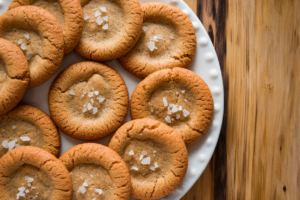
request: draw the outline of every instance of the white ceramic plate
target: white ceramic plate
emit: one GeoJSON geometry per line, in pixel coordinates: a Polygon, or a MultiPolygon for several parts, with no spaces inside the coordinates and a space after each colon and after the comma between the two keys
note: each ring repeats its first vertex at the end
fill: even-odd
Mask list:
{"type": "MultiPolygon", "coordinates": [[[[181,185],[174,192],[161,199],[168,200],[178,200],[184,196],[198,179],[203,172],[211,158],[218,140],[219,135],[222,123],[224,103],[224,97],[222,77],[217,56],[212,43],[205,29],[199,19],[183,0],[159,0],[159,2],[170,4],[179,8],[189,16],[195,28],[197,39],[197,47],[195,59],[189,68],[200,76],[205,80],[213,94],[215,111],[212,124],[207,133],[198,141],[194,144],[188,147],[189,159],[189,165],[187,173],[181,185]]],[[[73,52],[64,58],[62,65],[56,74],[52,78],[42,85],[36,88],[28,90],[22,100],[22,102],[38,107],[49,114],[48,103],[48,93],[50,86],[54,79],[62,70],[75,63],[86,60],[73,52]]],[[[130,97],[137,84],[142,80],[127,72],[116,60],[114,60],[104,63],[117,71],[124,79],[129,91],[130,97]]],[[[73,146],[85,142],[74,139],[64,134],[60,130],[61,136],[61,154],[73,146]]],[[[6,11],[12,0],[0,0],[0,16],[6,11]]],[[[110,135],[102,139],[94,141],[95,142],[107,145],[111,137],[110,135]]],[[[148,0],[140,0],[142,4],[152,2],[148,0]]],[[[129,112],[125,121],[130,121],[129,112]]]]}

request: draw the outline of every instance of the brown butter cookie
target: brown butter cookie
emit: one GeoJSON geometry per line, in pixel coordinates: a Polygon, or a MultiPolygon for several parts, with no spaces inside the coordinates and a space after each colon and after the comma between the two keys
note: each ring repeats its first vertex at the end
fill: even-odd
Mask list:
{"type": "Polygon", "coordinates": [[[186,147],[180,135],[172,128],[156,120],[143,118],[143,119],[135,120],[128,122],[118,129],[112,138],[109,144],[109,147],[116,151],[123,159],[130,171],[132,186],[132,197],[139,199],[157,199],[167,195],[177,188],[182,181],[186,173],[188,165],[188,155],[186,147]]]}

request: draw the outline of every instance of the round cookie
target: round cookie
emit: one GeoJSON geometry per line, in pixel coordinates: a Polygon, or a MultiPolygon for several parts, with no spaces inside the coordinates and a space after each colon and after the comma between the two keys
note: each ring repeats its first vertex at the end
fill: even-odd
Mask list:
{"type": "Polygon", "coordinates": [[[19,105],[6,114],[0,116],[0,157],[11,150],[15,147],[24,146],[35,146],[43,149],[53,154],[53,155],[58,156],[60,151],[60,136],[57,129],[55,125],[47,114],[41,110],[33,106],[27,105],[19,105]]]}
{"type": "Polygon", "coordinates": [[[103,61],[115,59],[127,53],[136,43],[141,33],[143,20],[141,5],[138,0],[79,0],[83,8],[84,18],[84,25],[81,39],[75,50],[76,53],[85,58],[99,61],[103,61]]]}
{"type": "Polygon", "coordinates": [[[203,135],[208,129],[213,119],[214,107],[213,97],[207,85],[204,80],[192,71],[182,68],[174,68],[172,69],[166,69],[155,72],[140,82],[133,92],[131,100],[131,115],[132,119],[151,118],[158,120],[165,123],[177,131],[182,137],[186,145],[191,145],[203,136],[203,135]]]}
{"type": "Polygon", "coordinates": [[[59,159],[63,162],[70,173],[73,186],[72,200],[81,199],[86,199],[90,200],[95,199],[99,199],[128,200],[131,194],[131,184],[130,175],[127,166],[119,155],[111,149],[103,145],[91,143],[87,143],[85,144],[81,144],[73,147],[64,153],[59,159]]]}
{"type": "Polygon", "coordinates": [[[177,188],[182,181],[186,173],[188,165],[188,155],[186,147],[180,135],[172,128],[156,120],[145,118],[128,122],[118,129],[112,138],[109,144],[109,147],[116,151],[123,159],[130,171],[132,186],[132,197],[139,199],[157,199],[167,195],[177,188]]]}
{"type": "Polygon", "coordinates": [[[66,55],[70,53],[74,49],[78,43],[81,37],[84,22],[83,19],[83,14],[81,6],[78,0],[14,0],[9,7],[8,10],[21,6],[30,5],[36,6],[44,9],[50,12],[59,21],[61,26],[63,30],[64,46],[64,54],[66,55]]]}
{"type": "Polygon", "coordinates": [[[125,55],[118,59],[121,65],[132,74],[138,77],[143,78],[154,72],[162,69],[178,67],[187,68],[194,59],[196,46],[196,39],[194,27],[187,15],[178,8],[162,3],[148,3],[143,5],[142,6],[144,19],[143,27],[143,31],[136,45],[125,55]]]}
{"type": "Polygon", "coordinates": [[[106,65],[99,63],[86,61],[86,62],[77,63],[69,67],[59,74],[52,84],[48,95],[50,113],[56,125],[66,134],[74,138],[84,140],[92,140],[104,137],[114,132],[117,128],[123,124],[128,111],[129,98],[127,88],[121,76],[115,71],[106,65]]]}
{"type": "Polygon", "coordinates": [[[26,59],[21,50],[15,45],[11,42],[7,40],[0,38],[0,98],[0,116],[6,113],[15,107],[20,101],[24,95],[27,89],[30,80],[29,67],[26,59]]]}
{"type": "Polygon", "coordinates": [[[0,199],[36,199],[59,200],[67,200],[71,199],[72,187],[71,177],[68,171],[61,161],[59,161],[55,156],[44,150],[36,147],[29,146],[25,147],[20,147],[13,150],[3,156],[0,160],[0,199]]]}
{"type": "Polygon", "coordinates": [[[21,6],[4,13],[0,18],[0,37],[8,40],[19,46],[25,55],[28,61],[30,70],[30,79],[29,88],[37,87],[47,81],[52,76],[53,76],[60,66],[64,55],[64,50],[63,33],[60,25],[53,15],[44,9],[33,6],[21,6]]]}

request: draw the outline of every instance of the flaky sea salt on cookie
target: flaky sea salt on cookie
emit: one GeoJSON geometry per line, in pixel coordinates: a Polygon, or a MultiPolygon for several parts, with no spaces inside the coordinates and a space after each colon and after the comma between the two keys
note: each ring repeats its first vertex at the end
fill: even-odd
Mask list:
{"type": "Polygon", "coordinates": [[[138,0],[80,0],[83,9],[84,17],[84,26],[81,40],[74,51],[85,58],[100,61],[112,60],[118,58],[128,52],[134,45],[137,41],[141,33],[143,20],[141,5],[138,0]]]}
{"type": "Polygon", "coordinates": [[[180,135],[172,128],[156,120],[145,118],[128,122],[118,129],[112,138],[109,144],[109,147],[116,151],[124,160],[130,172],[132,185],[132,197],[139,199],[157,199],[167,195],[177,188],[182,181],[186,173],[188,164],[188,155],[186,147],[180,135]]]}
{"type": "Polygon", "coordinates": [[[29,67],[26,59],[21,50],[16,45],[9,41],[4,39],[0,39],[0,116],[6,113],[15,107],[19,103],[26,91],[30,80],[29,67]]]}
{"type": "Polygon", "coordinates": [[[23,104],[17,106],[12,110],[6,114],[0,116],[0,157],[9,152],[13,149],[22,146],[33,146],[41,148],[51,153],[56,156],[58,156],[60,149],[60,136],[57,129],[55,125],[51,119],[46,113],[39,109],[33,106],[23,104]]]}
{"type": "Polygon", "coordinates": [[[18,199],[16,200],[30,199],[64,200],[71,199],[72,191],[72,184],[70,175],[68,171],[61,161],[59,161],[55,156],[44,150],[36,147],[29,146],[25,147],[20,147],[13,150],[3,156],[0,160],[0,199],[18,199]]]}
{"type": "Polygon", "coordinates": [[[4,13],[0,18],[0,37],[10,41],[17,45],[23,52],[29,64],[30,72],[30,79],[29,88],[37,87],[47,81],[52,76],[53,76],[60,66],[64,55],[64,50],[63,31],[59,23],[54,16],[44,9],[33,6],[21,6],[4,13]]]}
{"type": "Polygon", "coordinates": [[[194,59],[196,46],[196,37],[194,28],[188,16],[178,8],[166,4],[158,3],[148,3],[143,5],[142,4],[143,14],[143,31],[136,45],[125,55],[118,59],[120,63],[124,68],[137,77],[144,78],[154,72],[162,69],[178,67],[187,68],[194,59]]]}
{"type": "Polygon", "coordinates": [[[85,140],[92,140],[104,137],[114,132],[123,122],[127,114],[129,98],[127,88],[121,76],[115,71],[106,65],[99,63],[87,61],[75,64],[69,67],[59,74],[52,84],[49,93],[49,107],[50,113],[56,125],[65,133],[74,138],[85,140]]]}
{"type": "Polygon", "coordinates": [[[85,199],[95,200],[98,199],[128,200],[131,194],[131,184],[130,175],[127,167],[123,160],[116,152],[109,148],[99,144],[87,143],[73,147],[64,153],[59,159],[65,164],[71,175],[73,187],[72,200],[85,199]]]}
{"type": "Polygon", "coordinates": [[[79,41],[81,37],[84,22],[83,18],[83,14],[81,6],[78,0],[13,0],[8,10],[21,6],[30,5],[36,6],[44,9],[50,12],[59,22],[63,29],[64,45],[64,49],[65,55],[71,52],[75,48],[79,41]]]}
{"type": "Polygon", "coordinates": [[[203,79],[192,71],[182,68],[174,68],[172,69],[164,69],[151,74],[138,84],[132,95],[130,108],[132,119],[151,118],[158,120],[168,125],[176,130],[182,137],[186,145],[191,145],[203,136],[211,124],[213,118],[214,108],[213,98],[210,90],[203,79]]]}

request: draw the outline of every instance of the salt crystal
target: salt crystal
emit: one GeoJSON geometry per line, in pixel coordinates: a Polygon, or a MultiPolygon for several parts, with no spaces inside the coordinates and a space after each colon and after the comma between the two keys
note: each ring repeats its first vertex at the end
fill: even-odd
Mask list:
{"type": "Polygon", "coordinates": [[[180,114],[176,114],[176,119],[180,119],[180,114]]]}
{"type": "Polygon", "coordinates": [[[97,193],[102,194],[102,190],[100,189],[95,189],[95,192],[99,192],[97,193]]]}
{"type": "Polygon", "coordinates": [[[106,98],[100,97],[96,98],[99,100],[99,103],[102,103],[105,99],[106,98]]]}
{"type": "Polygon", "coordinates": [[[39,192],[35,193],[38,194],[39,194],[39,192]]]}
{"type": "Polygon", "coordinates": [[[23,42],[23,40],[21,39],[19,39],[18,44],[22,44],[23,42]]]}
{"type": "Polygon", "coordinates": [[[154,153],[156,153],[155,149],[153,152],[154,153]]]}
{"type": "Polygon", "coordinates": [[[172,108],[172,113],[176,113],[178,110],[177,106],[175,104],[172,108]]]}
{"type": "Polygon", "coordinates": [[[130,156],[134,155],[134,151],[132,149],[129,153],[130,156]]]}
{"type": "Polygon", "coordinates": [[[153,108],[151,108],[151,112],[154,112],[153,108]]]}
{"type": "Polygon", "coordinates": [[[25,192],[28,193],[29,193],[29,189],[26,189],[25,192]]]}
{"type": "Polygon", "coordinates": [[[18,127],[14,125],[13,124],[12,129],[16,129],[18,127]]]}
{"type": "Polygon", "coordinates": [[[25,38],[29,39],[29,34],[24,34],[25,38]]]}
{"type": "Polygon", "coordinates": [[[21,49],[24,50],[28,49],[27,48],[27,47],[23,42],[21,45],[21,49]]]}
{"type": "Polygon", "coordinates": [[[172,35],[169,36],[171,37],[169,38],[174,39],[174,36],[172,35]]]}
{"type": "Polygon", "coordinates": [[[19,138],[23,141],[30,141],[30,138],[26,136],[25,137],[21,137],[19,138]]]}
{"type": "Polygon", "coordinates": [[[153,51],[155,48],[155,43],[152,41],[151,40],[148,44],[148,49],[149,47],[150,51],[153,51]]]}
{"type": "Polygon", "coordinates": [[[30,183],[34,181],[34,179],[30,177],[26,176],[25,179],[27,182],[28,183],[30,183]]]}
{"type": "Polygon", "coordinates": [[[87,184],[89,183],[85,182],[84,181],[83,186],[87,187],[89,185],[87,184]]]}
{"type": "Polygon", "coordinates": [[[173,113],[171,112],[173,111],[169,110],[168,109],[167,114],[171,115],[173,113]]]}
{"type": "Polygon", "coordinates": [[[186,117],[191,113],[185,109],[183,109],[183,113],[184,117],[186,117]]]}
{"type": "Polygon", "coordinates": [[[31,183],[26,184],[29,186],[27,187],[31,187],[31,183]]]}
{"type": "Polygon", "coordinates": [[[158,39],[163,39],[163,36],[159,34],[158,33],[155,37],[158,39]]]}
{"type": "Polygon", "coordinates": [[[166,116],[165,119],[166,122],[171,123],[171,120],[170,116],[166,116]]]}
{"type": "Polygon", "coordinates": [[[83,94],[86,94],[86,91],[83,91],[83,94]]]}
{"type": "Polygon", "coordinates": [[[88,18],[90,17],[86,14],[84,14],[84,20],[90,19],[88,18]]]}
{"type": "Polygon", "coordinates": [[[70,94],[74,96],[75,94],[72,88],[70,91],[70,94]]]}
{"type": "Polygon", "coordinates": [[[163,102],[165,107],[168,106],[167,98],[165,97],[163,97],[163,102]]]}
{"type": "Polygon", "coordinates": [[[94,104],[94,100],[92,98],[91,100],[92,106],[94,104]]]}
{"type": "Polygon", "coordinates": [[[176,90],[176,94],[180,94],[177,92],[176,90]]]}
{"type": "Polygon", "coordinates": [[[96,107],[94,107],[93,110],[93,114],[96,114],[98,112],[98,108],[96,107]]]}
{"type": "Polygon", "coordinates": [[[35,187],[31,187],[31,190],[37,188],[35,187]]]}
{"type": "Polygon", "coordinates": [[[90,97],[94,96],[93,95],[93,92],[89,92],[88,95],[90,97]]]}
{"type": "Polygon", "coordinates": [[[146,26],[143,26],[142,29],[146,32],[148,29],[146,26]]]}
{"type": "Polygon", "coordinates": [[[104,12],[106,12],[106,7],[101,7],[100,5],[100,10],[104,12]]]}
{"type": "Polygon", "coordinates": [[[84,103],[83,107],[85,108],[86,106],[84,103]]]}
{"type": "Polygon", "coordinates": [[[16,149],[17,147],[21,147],[20,146],[19,144],[15,144],[16,149]]]}
{"type": "Polygon", "coordinates": [[[91,199],[94,200],[96,200],[96,198],[91,199]]]}
{"type": "Polygon", "coordinates": [[[21,192],[19,192],[16,197],[16,199],[19,199],[20,195],[22,197],[25,197],[25,193],[21,192]]]}
{"type": "Polygon", "coordinates": [[[159,166],[156,161],[155,163],[155,168],[158,168],[159,166]]]}
{"type": "Polygon", "coordinates": [[[97,95],[100,93],[97,91],[94,92],[96,96],[97,95]]]}
{"type": "Polygon", "coordinates": [[[144,159],[141,161],[141,164],[145,165],[149,165],[151,160],[150,161],[150,157],[148,157],[144,159]]]}
{"type": "Polygon", "coordinates": [[[133,170],[138,171],[138,168],[136,167],[132,167],[133,170]]]}
{"type": "Polygon", "coordinates": [[[180,105],[178,109],[180,112],[182,110],[182,106],[180,105]]]}
{"type": "Polygon", "coordinates": [[[93,109],[93,105],[92,107],[91,103],[88,103],[88,108],[87,106],[88,110],[89,110],[93,109]]]}
{"type": "Polygon", "coordinates": [[[32,58],[33,54],[32,52],[26,52],[26,59],[29,60],[32,58]]]}
{"type": "Polygon", "coordinates": [[[140,160],[144,159],[143,158],[143,155],[140,155],[139,161],[140,160]]]}
{"type": "Polygon", "coordinates": [[[82,113],[84,113],[88,110],[86,108],[83,108],[82,113]]]}
{"type": "Polygon", "coordinates": [[[21,192],[24,192],[26,188],[25,187],[21,187],[17,189],[21,192]]]}
{"type": "Polygon", "coordinates": [[[11,151],[14,147],[15,145],[15,141],[12,141],[8,143],[9,150],[7,151],[11,151]]]}
{"type": "Polygon", "coordinates": [[[101,13],[97,10],[95,13],[95,17],[97,17],[101,15],[101,13]]]}
{"type": "Polygon", "coordinates": [[[2,146],[5,148],[6,148],[10,147],[8,145],[8,141],[7,140],[3,140],[2,142],[2,146]]]}
{"type": "Polygon", "coordinates": [[[93,179],[93,175],[91,174],[90,175],[93,179]]]}
{"type": "Polygon", "coordinates": [[[186,101],[188,100],[184,99],[185,102],[188,102],[186,101]]]}
{"type": "MultiPolygon", "coordinates": [[[[19,140],[15,139],[13,140],[16,142],[19,140]]],[[[18,132],[18,134],[19,134],[19,133],[18,132]]]]}
{"type": "Polygon", "coordinates": [[[96,22],[99,26],[100,25],[103,23],[103,20],[100,16],[96,18],[96,22]]]}
{"type": "Polygon", "coordinates": [[[142,151],[142,155],[147,155],[147,151],[142,151]]]}
{"type": "Polygon", "coordinates": [[[181,93],[185,93],[185,90],[182,90],[181,93]]]}
{"type": "Polygon", "coordinates": [[[80,186],[78,192],[83,193],[81,194],[85,194],[86,190],[87,189],[83,186],[80,186]]]}
{"type": "Polygon", "coordinates": [[[108,21],[108,16],[105,16],[101,18],[104,19],[102,20],[108,21]]]}
{"type": "Polygon", "coordinates": [[[108,24],[105,24],[102,28],[105,30],[109,29],[108,28],[108,24]]]}
{"type": "Polygon", "coordinates": [[[155,171],[155,167],[151,167],[149,168],[153,171],[155,171]]]}

